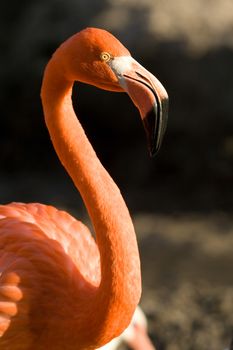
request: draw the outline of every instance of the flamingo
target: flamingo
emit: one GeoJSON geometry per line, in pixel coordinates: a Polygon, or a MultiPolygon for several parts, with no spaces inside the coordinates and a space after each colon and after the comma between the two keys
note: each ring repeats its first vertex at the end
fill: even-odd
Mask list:
{"type": "Polygon", "coordinates": [[[135,232],[129,212],[117,186],[100,162],[73,110],[71,96],[74,81],[84,82],[106,90],[127,92],[139,111],[145,128],[150,155],[155,154],[160,147],[166,125],[167,113],[167,92],[156,78],[132,58],[128,50],[112,35],[105,30],[94,28],[86,28],[68,39],[56,50],[45,69],[42,85],[41,95],[45,121],[56,153],[81,195],[92,222],[96,238],[95,240],[86,226],[68,214],[53,207],[35,203],[26,204],[15,203],[0,205],[0,350],[61,350],[82,349],[89,350],[99,348],[121,333],[128,326],[140,298],[141,290],[140,262],[135,232]]]}

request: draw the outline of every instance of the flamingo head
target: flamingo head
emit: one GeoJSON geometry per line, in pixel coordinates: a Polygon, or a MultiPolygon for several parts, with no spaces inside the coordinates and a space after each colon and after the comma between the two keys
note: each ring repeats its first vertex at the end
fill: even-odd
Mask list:
{"type": "Polygon", "coordinates": [[[61,45],[63,56],[65,75],[72,80],[76,80],[96,86],[99,88],[112,91],[127,92],[128,94],[139,111],[146,133],[149,152],[151,156],[157,153],[160,147],[164,134],[166,128],[168,111],[168,96],[166,90],[156,77],[147,70],[134,59],[126,48],[111,34],[105,30],[94,28],[87,28],[76,34],[61,45]]]}

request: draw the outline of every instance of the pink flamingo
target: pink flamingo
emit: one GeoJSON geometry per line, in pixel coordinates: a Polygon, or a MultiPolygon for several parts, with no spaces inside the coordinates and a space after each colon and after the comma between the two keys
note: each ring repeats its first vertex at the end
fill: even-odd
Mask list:
{"type": "Polygon", "coordinates": [[[102,89],[127,92],[139,110],[147,135],[149,150],[152,155],[159,149],[166,125],[167,107],[167,95],[165,90],[156,78],[133,59],[127,49],[111,34],[101,29],[87,28],[65,41],[53,55],[46,68],[43,81],[41,94],[46,124],[59,159],[69,174],[83,199],[95,230],[96,242],[92,237],[87,227],[66,213],[53,207],[35,203],[31,204],[13,203],[0,207],[0,350],[49,350],[95,349],[102,346],[121,333],[128,326],[140,297],[141,289],[140,262],[134,228],[127,208],[118,188],[99,161],[80,124],[73,110],[71,98],[73,82],[76,80],[94,85],[102,89]]]}

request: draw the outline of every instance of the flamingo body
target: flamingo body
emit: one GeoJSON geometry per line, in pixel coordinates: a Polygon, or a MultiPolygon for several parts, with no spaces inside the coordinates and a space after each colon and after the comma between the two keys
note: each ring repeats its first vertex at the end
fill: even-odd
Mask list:
{"type": "MultiPolygon", "coordinates": [[[[63,336],[65,331],[64,326],[68,327],[72,325],[69,319],[74,313],[73,305],[76,305],[78,311],[81,295],[84,300],[89,292],[88,284],[98,286],[100,279],[100,272],[99,253],[96,244],[87,227],[64,211],[60,211],[53,207],[35,203],[31,204],[12,203],[4,206],[0,206],[0,228],[1,232],[0,249],[0,264],[1,268],[0,287],[0,335],[4,335],[1,340],[1,348],[10,343],[12,338],[17,334],[18,344],[14,349],[23,349],[32,348],[36,350],[52,344],[52,349],[65,349],[68,341],[63,336]],[[35,334],[36,338],[41,337],[42,346],[36,343],[35,334]],[[48,333],[51,326],[56,328],[56,332],[48,333]],[[56,318],[53,316],[56,311],[56,318]]],[[[70,342],[77,343],[77,332],[67,330],[70,342]]],[[[76,318],[83,318],[77,313],[76,318]]]]}
{"type": "Polygon", "coordinates": [[[94,28],[87,28],[70,38],[58,48],[50,60],[45,70],[42,86],[41,95],[46,124],[56,153],[81,195],[92,222],[96,238],[93,238],[86,226],[66,213],[46,205],[13,203],[0,207],[0,350],[74,350],[92,350],[104,345],[123,332],[130,322],[140,297],[141,291],[140,263],[136,238],[133,225],[127,208],[118,188],[98,159],[73,109],[71,96],[74,80],[85,82],[107,90],[127,92],[139,110],[147,136],[149,151],[154,154],[160,146],[166,124],[166,106],[167,94],[160,82],[133,59],[128,51],[119,41],[106,31],[94,28]]]}

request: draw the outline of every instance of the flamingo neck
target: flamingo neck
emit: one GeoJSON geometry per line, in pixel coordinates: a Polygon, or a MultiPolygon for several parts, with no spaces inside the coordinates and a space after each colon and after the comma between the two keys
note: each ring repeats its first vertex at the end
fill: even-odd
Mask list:
{"type": "Polygon", "coordinates": [[[130,321],[140,297],[141,289],[140,264],[136,239],[133,225],[127,208],[118,188],[100,162],[86,136],[84,131],[73,110],[71,97],[73,82],[65,79],[59,69],[59,64],[53,56],[46,69],[42,86],[42,100],[46,123],[57,155],[69,174],[83,199],[95,230],[97,244],[100,252],[101,274],[101,280],[99,286],[91,296],[88,305],[84,306],[86,318],[83,322],[90,329],[93,322],[95,330],[91,336],[100,345],[104,344],[122,332],[127,326],[130,321]]]}

